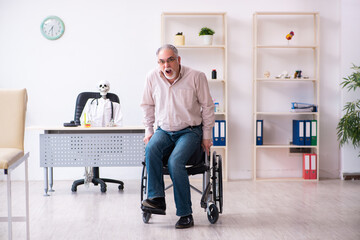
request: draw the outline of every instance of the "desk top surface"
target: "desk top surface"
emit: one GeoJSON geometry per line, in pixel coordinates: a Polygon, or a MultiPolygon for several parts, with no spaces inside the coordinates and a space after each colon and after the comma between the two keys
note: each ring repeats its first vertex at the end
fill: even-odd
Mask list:
{"type": "Polygon", "coordinates": [[[52,126],[30,126],[25,128],[28,130],[36,130],[51,131],[55,130],[56,131],[60,131],[64,130],[69,131],[92,131],[99,130],[103,131],[126,130],[145,130],[144,126],[133,126],[113,127],[85,127],[81,126],[75,127],[52,126]]]}

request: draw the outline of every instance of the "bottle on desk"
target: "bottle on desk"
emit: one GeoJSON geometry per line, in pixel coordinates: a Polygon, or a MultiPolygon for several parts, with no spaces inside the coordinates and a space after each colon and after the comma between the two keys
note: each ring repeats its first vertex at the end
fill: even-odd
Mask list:
{"type": "Polygon", "coordinates": [[[86,113],[84,113],[84,125],[86,128],[90,128],[91,126],[91,121],[89,120],[87,120],[86,115],[86,113]]]}

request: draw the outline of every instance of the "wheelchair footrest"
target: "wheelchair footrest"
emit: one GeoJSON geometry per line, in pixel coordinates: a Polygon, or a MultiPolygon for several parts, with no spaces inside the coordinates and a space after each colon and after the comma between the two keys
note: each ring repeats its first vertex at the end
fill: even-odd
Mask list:
{"type": "Polygon", "coordinates": [[[144,206],[141,206],[142,211],[148,213],[162,215],[166,215],[166,211],[161,209],[157,209],[144,206]]]}

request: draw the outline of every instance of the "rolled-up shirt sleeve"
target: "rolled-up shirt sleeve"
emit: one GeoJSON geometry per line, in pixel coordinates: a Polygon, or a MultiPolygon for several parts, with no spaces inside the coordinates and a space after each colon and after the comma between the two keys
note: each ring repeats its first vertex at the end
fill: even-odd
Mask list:
{"type": "Polygon", "coordinates": [[[147,76],[145,84],[141,105],[140,105],[143,110],[144,114],[144,118],[143,122],[145,127],[145,136],[147,136],[154,133],[154,129],[153,128],[155,120],[155,103],[153,98],[151,82],[150,83],[151,77],[147,76]]]}
{"type": "Polygon", "coordinates": [[[205,74],[201,72],[199,75],[199,83],[197,87],[198,100],[201,106],[202,110],[201,115],[202,115],[203,135],[203,139],[211,139],[212,133],[212,129],[214,125],[215,119],[214,109],[214,105],[210,92],[207,79],[205,74]]]}

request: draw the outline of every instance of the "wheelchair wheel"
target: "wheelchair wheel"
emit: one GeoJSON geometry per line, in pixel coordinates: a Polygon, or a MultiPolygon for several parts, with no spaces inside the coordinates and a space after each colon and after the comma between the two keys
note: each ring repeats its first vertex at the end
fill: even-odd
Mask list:
{"type": "Polygon", "coordinates": [[[217,155],[214,151],[213,157],[212,176],[212,187],[213,199],[215,203],[219,208],[221,214],[223,210],[223,192],[222,173],[222,160],[221,155],[217,155]]]}
{"type": "Polygon", "coordinates": [[[219,212],[217,206],[215,204],[211,204],[208,208],[207,211],[207,215],[208,219],[211,224],[215,224],[217,221],[219,217],[219,212]]]}
{"type": "Polygon", "coordinates": [[[143,162],[142,178],[141,179],[141,203],[144,199],[145,196],[146,198],[147,190],[147,176],[145,163],[143,162]]]}
{"type": "MultiPolygon", "coordinates": [[[[140,204],[142,207],[142,201],[146,198],[147,194],[147,175],[145,162],[143,162],[142,176],[141,179],[141,200],[140,204]]],[[[142,219],[144,223],[148,223],[151,216],[151,213],[146,212],[142,212],[142,219]]]]}
{"type": "Polygon", "coordinates": [[[144,223],[148,223],[151,216],[151,213],[143,212],[142,214],[142,218],[144,223]]]}

